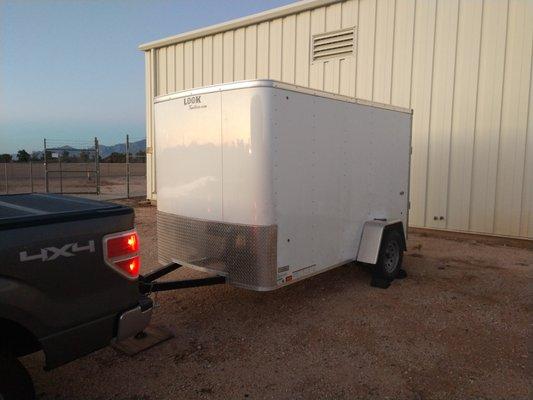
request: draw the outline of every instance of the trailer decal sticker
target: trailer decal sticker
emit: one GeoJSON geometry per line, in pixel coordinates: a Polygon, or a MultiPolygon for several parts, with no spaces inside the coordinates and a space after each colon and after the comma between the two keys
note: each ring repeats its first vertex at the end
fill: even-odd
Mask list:
{"type": "Polygon", "coordinates": [[[75,253],[86,251],[91,253],[95,252],[95,246],[93,240],[89,240],[86,245],[81,245],[78,243],[70,243],[65,245],[60,248],[54,247],[48,247],[40,249],[37,254],[29,255],[27,251],[23,251],[19,253],[20,261],[23,262],[39,260],[43,262],[55,260],[61,256],[64,257],[71,257],[76,255],[75,253]]]}
{"type": "Polygon", "coordinates": [[[183,105],[189,107],[189,109],[204,108],[208,106],[204,104],[200,104],[202,103],[201,98],[201,96],[192,96],[183,99],[183,105]]]}

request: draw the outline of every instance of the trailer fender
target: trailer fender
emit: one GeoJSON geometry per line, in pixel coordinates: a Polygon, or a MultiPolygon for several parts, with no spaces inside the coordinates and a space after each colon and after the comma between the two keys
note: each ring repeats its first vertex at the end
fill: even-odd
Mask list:
{"type": "Polygon", "coordinates": [[[401,235],[402,239],[402,250],[407,250],[406,246],[405,233],[402,221],[398,220],[372,220],[365,222],[359,247],[356,260],[360,262],[371,264],[376,264],[378,259],[382,238],[385,232],[389,230],[397,230],[401,235]]]}

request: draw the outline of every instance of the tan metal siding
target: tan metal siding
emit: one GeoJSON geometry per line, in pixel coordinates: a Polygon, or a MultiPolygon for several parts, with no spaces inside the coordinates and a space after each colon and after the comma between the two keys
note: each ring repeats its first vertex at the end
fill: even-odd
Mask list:
{"type": "Polygon", "coordinates": [[[220,32],[220,34],[216,34],[213,38],[213,84],[218,84],[222,83],[223,79],[223,36],[220,32]]]}
{"type": "Polygon", "coordinates": [[[184,47],[183,43],[181,43],[176,45],[176,49],[175,53],[176,59],[175,65],[176,71],[175,69],[176,81],[176,91],[184,90],[185,86],[184,79],[184,47]]]}
{"type": "Polygon", "coordinates": [[[277,80],[282,80],[282,49],[283,21],[281,17],[270,22],[269,49],[269,78],[277,80]]]}
{"type": "Polygon", "coordinates": [[[456,230],[469,230],[470,190],[464,190],[471,187],[472,173],[472,157],[473,153],[478,80],[479,60],[481,38],[482,0],[473,0],[471,1],[461,1],[459,7],[459,18],[457,30],[457,49],[453,106],[454,104],[451,134],[450,157],[450,169],[447,206],[447,227],[456,230]]]}
{"type": "Polygon", "coordinates": [[[246,28],[245,41],[245,79],[249,80],[254,79],[257,75],[257,26],[253,25],[246,28]]]}
{"type": "Polygon", "coordinates": [[[202,49],[203,53],[202,62],[203,60],[202,71],[203,81],[203,85],[209,85],[213,84],[213,37],[207,37],[203,39],[203,47],[202,49]]]}
{"type": "Polygon", "coordinates": [[[203,56],[202,39],[196,39],[193,43],[193,67],[192,65],[193,73],[193,87],[200,87],[204,85],[203,80],[203,56]]]}
{"type": "MultiPolygon", "coordinates": [[[[153,58],[146,56],[147,69],[147,100],[150,93],[161,95],[189,88],[244,79],[267,78],[414,109],[410,224],[419,226],[533,238],[533,152],[531,90],[532,83],[533,0],[348,0],[334,3],[314,1],[309,9],[298,4],[296,13],[273,13],[272,18],[254,17],[248,22],[231,23],[228,28],[203,36],[196,33],[191,39],[166,45],[153,51],[153,58]],[[310,53],[312,35],[355,27],[355,55],[311,61],[310,53]]],[[[151,120],[151,107],[147,104],[147,118],[151,120]]],[[[152,135],[147,121],[147,135],[152,135]]]]}
{"type": "MultiPolygon", "coordinates": [[[[520,221],[520,237],[533,237],[533,184],[530,183],[533,182],[533,104],[532,97],[533,75],[533,66],[530,66],[529,106],[528,111],[526,156],[522,198],[522,211],[520,221]]],[[[531,4],[527,13],[531,16],[531,4]]]]}
{"type": "MultiPolygon", "coordinates": [[[[193,87],[193,78],[194,80],[193,71],[194,67],[193,46],[193,41],[189,41],[184,43],[184,57],[183,61],[184,67],[184,89],[189,89],[193,87]]],[[[164,94],[168,93],[162,88],[158,91],[158,95],[164,94]]]]}
{"type": "Polygon", "coordinates": [[[381,0],[377,1],[376,17],[374,53],[373,94],[374,101],[389,104],[391,103],[392,73],[392,63],[394,39],[393,37],[394,29],[395,5],[395,0],[381,0]]]}
{"type": "Polygon", "coordinates": [[[295,67],[295,84],[298,85],[308,87],[309,85],[309,65],[308,65],[310,58],[310,29],[311,13],[307,11],[301,13],[296,16],[296,34],[295,67]]]}
{"type": "Polygon", "coordinates": [[[533,17],[531,3],[528,11],[528,4],[524,1],[512,0],[509,5],[506,55],[504,69],[505,73],[504,78],[501,123],[496,190],[494,225],[494,231],[515,236],[519,235],[522,204],[522,196],[523,186],[527,184],[524,180],[524,173],[529,95],[533,34],[533,17]]]}
{"type": "Polygon", "coordinates": [[[413,151],[411,160],[411,189],[410,198],[411,202],[410,223],[415,226],[424,226],[426,218],[426,204],[427,186],[429,135],[432,80],[436,8],[436,0],[417,2],[415,9],[415,17],[414,24],[415,28],[413,54],[413,66],[411,88],[411,107],[414,111],[412,131],[412,141],[413,151]]]}
{"type": "Polygon", "coordinates": [[[448,183],[450,144],[451,125],[453,108],[453,96],[455,69],[455,59],[457,38],[458,0],[449,0],[445,2],[437,1],[436,14],[433,65],[433,75],[431,91],[430,124],[429,131],[426,200],[426,215],[425,226],[436,228],[446,228],[447,223],[446,206],[448,183]]]}
{"type": "Polygon", "coordinates": [[[374,62],[375,56],[374,50],[376,27],[377,0],[364,0],[359,2],[359,15],[357,27],[357,47],[356,52],[357,56],[356,83],[356,97],[366,99],[373,99],[374,62]]]}
{"type": "Polygon", "coordinates": [[[483,23],[478,90],[478,99],[476,115],[475,143],[473,157],[473,173],[471,187],[470,218],[470,229],[480,232],[493,232],[494,212],[497,168],[498,164],[498,150],[500,131],[504,61],[505,55],[508,6],[507,1],[495,0],[485,0],[483,11],[483,23]]]}
{"type": "Polygon", "coordinates": [[[235,31],[234,40],[234,76],[233,80],[237,81],[245,79],[245,33],[244,28],[240,28],[235,31]]]}
{"type": "Polygon", "coordinates": [[[411,106],[411,86],[412,60],[414,37],[415,0],[396,0],[395,7],[394,39],[392,63],[392,72],[391,103],[397,105],[408,108],[411,106]]]}

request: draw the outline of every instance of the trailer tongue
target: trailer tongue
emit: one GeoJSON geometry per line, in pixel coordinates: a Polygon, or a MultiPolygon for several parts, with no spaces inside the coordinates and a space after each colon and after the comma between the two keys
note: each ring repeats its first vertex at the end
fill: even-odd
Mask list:
{"type": "Polygon", "coordinates": [[[142,275],[139,278],[139,289],[142,294],[150,294],[156,292],[204,286],[226,283],[226,278],[219,275],[196,279],[168,281],[158,281],[156,280],[182,267],[182,265],[174,263],[170,263],[148,274],[142,275]]]}

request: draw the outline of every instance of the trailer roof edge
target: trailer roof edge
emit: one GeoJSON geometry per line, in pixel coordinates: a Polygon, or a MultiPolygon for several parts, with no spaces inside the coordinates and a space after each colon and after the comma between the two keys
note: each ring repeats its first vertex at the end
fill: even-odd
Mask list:
{"type": "Polygon", "coordinates": [[[158,96],[153,99],[154,103],[164,102],[178,98],[204,94],[220,91],[225,91],[248,88],[261,87],[269,87],[282,89],[306,94],[315,95],[341,101],[353,103],[360,105],[384,109],[404,113],[412,114],[414,110],[406,108],[357,98],[309,88],[269,79],[255,79],[253,80],[248,80],[224,83],[189,89],[158,96]]]}
{"type": "Polygon", "coordinates": [[[232,20],[202,28],[142,44],[138,48],[142,51],[147,51],[158,48],[213,34],[242,27],[270,20],[303,11],[305,11],[342,1],[343,0],[305,0],[290,4],[232,20]]]}

